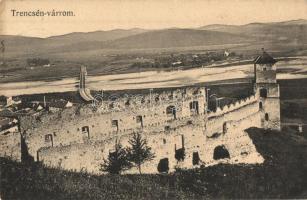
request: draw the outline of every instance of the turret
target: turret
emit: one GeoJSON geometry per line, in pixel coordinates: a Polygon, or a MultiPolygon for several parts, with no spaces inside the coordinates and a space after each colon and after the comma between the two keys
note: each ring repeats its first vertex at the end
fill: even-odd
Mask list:
{"type": "Polygon", "coordinates": [[[279,86],[276,79],[276,65],[275,65],[277,61],[266,52],[262,48],[262,54],[255,59],[254,62],[255,84],[255,92],[259,100],[259,109],[261,112],[261,123],[263,128],[268,129],[273,129],[280,130],[280,107],[279,90],[279,86]]]}

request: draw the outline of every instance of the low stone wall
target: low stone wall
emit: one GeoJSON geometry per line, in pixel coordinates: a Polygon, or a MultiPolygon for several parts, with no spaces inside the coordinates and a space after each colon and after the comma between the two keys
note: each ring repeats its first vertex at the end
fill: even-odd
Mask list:
{"type": "Polygon", "coordinates": [[[5,135],[0,135],[0,157],[8,157],[14,160],[19,161],[21,160],[21,137],[19,132],[12,132],[5,135]]]}

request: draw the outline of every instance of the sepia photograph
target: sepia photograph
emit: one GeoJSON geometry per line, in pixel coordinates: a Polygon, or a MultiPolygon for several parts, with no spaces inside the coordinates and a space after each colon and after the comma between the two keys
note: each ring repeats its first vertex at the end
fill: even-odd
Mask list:
{"type": "Polygon", "coordinates": [[[307,199],[307,0],[301,0],[77,0],[0,0],[0,200],[47,200],[146,199],[151,200],[188,199],[307,199]]]}

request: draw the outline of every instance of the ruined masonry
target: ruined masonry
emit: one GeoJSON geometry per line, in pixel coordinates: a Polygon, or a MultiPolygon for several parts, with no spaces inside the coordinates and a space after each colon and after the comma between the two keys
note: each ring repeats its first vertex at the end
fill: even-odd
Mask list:
{"type": "MultiPolygon", "coordinates": [[[[155,93],[133,97],[123,97],[115,100],[105,101],[95,110],[89,105],[78,107],[74,106],[58,112],[51,112],[35,116],[25,116],[20,118],[20,132],[7,135],[1,135],[0,142],[1,156],[7,156],[19,161],[25,152],[36,161],[40,161],[47,166],[79,171],[85,170],[91,173],[100,174],[100,165],[114,149],[115,142],[120,142],[123,146],[127,146],[132,134],[139,131],[146,139],[156,157],[142,166],[143,173],[171,172],[178,168],[193,168],[202,165],[208,166],[223,162],[232,163],[262,163],[263,159],[256,149],[245,130],[250,127],[255,127],[280,130],[280,113],[279,86],[276,81],[276,61],[264,51],[254,62],[255,77],[254,88],[254,95],[226,106],[220,107],[214,112],[207,112],[206,88],[189,87],[161,93],[155,93]]],[[[137,169],[133,168],[124,173],[138,173],[137,169]]]]}

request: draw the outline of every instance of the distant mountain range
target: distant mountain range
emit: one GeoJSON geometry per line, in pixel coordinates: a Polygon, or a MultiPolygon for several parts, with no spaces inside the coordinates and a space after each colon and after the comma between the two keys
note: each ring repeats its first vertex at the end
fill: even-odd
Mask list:
{"type": "Polygon", "coordinates": [[[41,38],[18,36],[0,36],[0,40],[4,40],[8,57],[15,57],[21,55],[33,55],[87,51],[101,49],[139,49],[183,47],[188,47],[212,45],[237,44],[275,43],[284,45],[288,44],[307,45],[307,20],[300,19],[291,21],[272,23],[253,23],[245,25],[229,25],[215,24],[192,29],[183,29],[177,28],[157,30],[134,29],[124,30],[120,29],[108,31],[99,31],[84,33],[73,33],[45,38],[41,38]]]}

